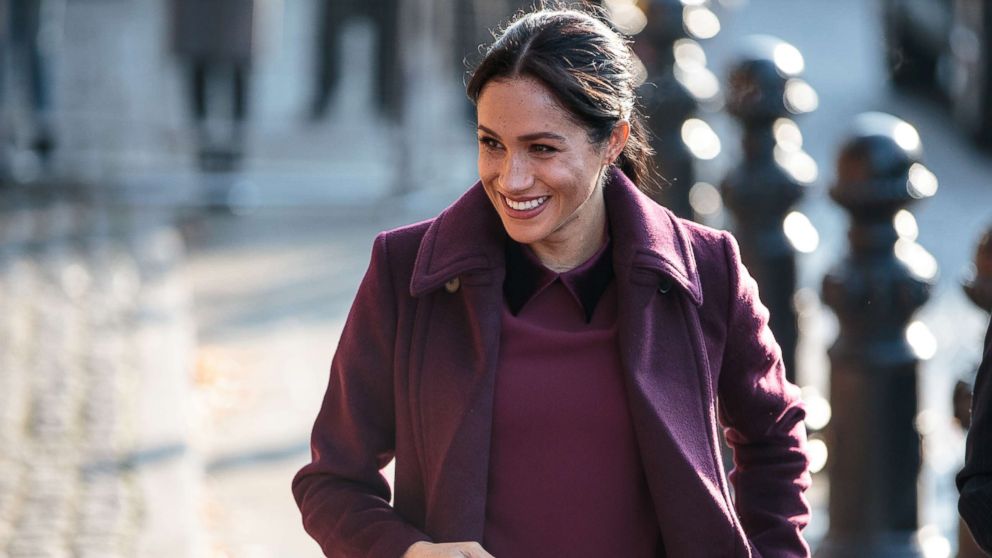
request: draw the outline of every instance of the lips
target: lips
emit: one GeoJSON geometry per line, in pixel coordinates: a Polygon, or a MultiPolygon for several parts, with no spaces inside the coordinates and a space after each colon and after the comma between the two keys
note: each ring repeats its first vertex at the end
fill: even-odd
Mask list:
{"type": "Polygon", "coordinates": [[[504,213],[510,217],[517,219],[527,219],[535,217],[541,213],[546,206],[550,196],[542,196],[526,199],[512,200],[501,194],[499,198],[503,201],[504,213]]]}

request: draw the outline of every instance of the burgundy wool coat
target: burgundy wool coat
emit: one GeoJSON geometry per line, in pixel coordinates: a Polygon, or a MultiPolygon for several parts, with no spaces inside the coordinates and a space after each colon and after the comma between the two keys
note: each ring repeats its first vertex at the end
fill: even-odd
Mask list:
{"type": "MultiPolygon", "coordinates": [[[[330,557],[400,557],[414,541],[483,541],[493,397],[503,295],[505,231],[479,183],[434,219],[380,234],[375,240],[369,268],[356,296],[331,366],[329,384],[312,432],[312,462],[301,469],[291,484],[307,531],[330,557]],[[393,506],[389,488],[379,470],[396,457],[393,506]]],[[[611,233],[618,302],[618,336],[631,414],[665,549],[669,558],[732,557],[807,557],[810,552],[800,532],[809,521],[809,507],[803,493],[810,483],[805,445],[804,412],[797,388],[785,380],[780,350],[767,326],[768,311],[758,301],[757,287],[741,264],[737,244],[731,236],[678,218],[640,193],[621,171],[612,170],[604,190],[611,233]],[[732,500],[720,459],[721,425],[735,455],[732,500]]]]}
{"type": "Polygon", "coordinates": [[[967,437],[965,465],[956,478],[960,496],[958,504],[959,513],[967,524],[976,542],[986,552],[992,554],[992,323],[990,323],[986,335],[983,357],[977,373],[974,387],[972,413],[970,430],[967,437]]]}

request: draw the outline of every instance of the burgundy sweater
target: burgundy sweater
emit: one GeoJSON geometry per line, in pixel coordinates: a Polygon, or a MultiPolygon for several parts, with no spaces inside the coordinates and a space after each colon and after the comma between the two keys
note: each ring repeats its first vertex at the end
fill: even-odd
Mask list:
{"type": "Polygon", "coordinates": [[[483,545],[493,555],[518,558],[555,556],[584,557],[620,556],[649,558],[663,555],[659,531],[631,421],[616,340],[616,298],[609,242],[584,265],[560,275],[544,267],[529,249],[511,242],[508,248],[508,266],[496,379],[485,530],[483,545]]]}

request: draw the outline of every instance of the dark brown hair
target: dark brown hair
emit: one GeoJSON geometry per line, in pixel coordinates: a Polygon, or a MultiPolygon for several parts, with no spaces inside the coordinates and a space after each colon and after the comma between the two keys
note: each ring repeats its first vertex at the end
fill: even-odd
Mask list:
{"type": "Polygon", "coordinates": [[[653,154],[644,120],[638,106],[635,91],[634,57],[627,40],[610,26],[601,12],[556,7],[519,14],[498,36],[472,74],[467,85],[467,96],[476,104],[483,89],[490,81],[520,77],[534,78],[547,87],[576,122],[585,128],[592,143],[601,144],[608,138],[618,122],[626,118],[630,125],[630,136],[615,164],[643,191],[653,187],[653,166],[650,159],[653,154]]]}

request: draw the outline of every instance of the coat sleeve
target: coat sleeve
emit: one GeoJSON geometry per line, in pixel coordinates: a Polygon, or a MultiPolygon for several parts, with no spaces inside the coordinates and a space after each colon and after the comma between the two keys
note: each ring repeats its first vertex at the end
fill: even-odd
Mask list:
{"type": "Polygon", "coordinates": [[[400,557],[414,542],[430,539],[407,522],[389,505],[390,489],[380,471],[394,456],[393,352],[396,329],[396,293],[389,267],[386,237],[381,234],[374,243],[370,266],[361,284],[343,330],[336,353],[332,361],[328,386],[312,432],[311,444],[312,462],[301,469],[293,479],[292,490],[303,517],[304,528],[319,544],[327,557],[400,557]]]}
{"type": "Polygon", "coordinates": [[[987,552],[992,553],[992,323],[986,335],[984,355],[976,377],[973,401],[971,427],[967,437],[965,466],[956,478],[960,494],[958,506],[960,514],[968,525],[974,538],[981,548],[987,552]]]}
{"type": "Polygon", "coordinates": [[[809,520],[810,512],[804,493],[811,483],[805,446],[806,436],[804,423],[805,413],[797,387],[786,380],[780,349],[768,326],[769,312],[758,299],[758,287],[741,262],[738,246],[734,238],[726,233],[724,244],[730,281],[728,329],[719,382],[720,413],[728,443],[733,449],[735,466],[730,475],[735,492],[735,504],[743,527],[757,555],[765,558],[808,557],[809,549],[801,533],[809,520]]]}

